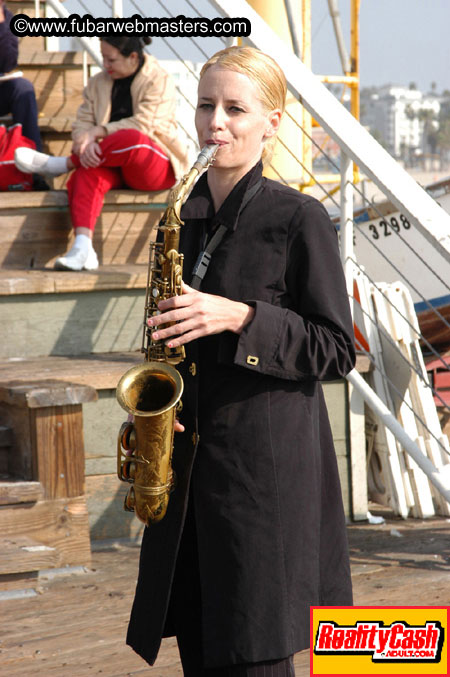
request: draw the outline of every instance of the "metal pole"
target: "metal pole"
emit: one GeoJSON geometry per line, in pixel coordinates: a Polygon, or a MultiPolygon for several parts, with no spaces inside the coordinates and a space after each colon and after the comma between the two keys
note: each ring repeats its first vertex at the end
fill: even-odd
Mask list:
{"type": "Polygon", "coordinates": [[[447,483],[444,482],[442,476],[438,471],[433,464],[423,453],[415,442],[406,432],[382,401],[370,387],[361,375],[354,368],[346,377],[349,382],[359,391],[364,399],[374,412],[378,415],[382,422],[394,435],[408,454],[410,455],[425,474],[426,474],[430,481],[449,504],[450,502],[450,478],[447,478],[447,483]]]}
{"type": "MultiPolygon", "coordinates": [[[[351,0],[351,71],[350,75],[356,80],[350,85],[351,97],[351,113],[358,121],[360,118],[360,103],[359,80],[359,49],[360,37],[359,24],[360,0],[351,0]]],[[[354,174],[353,179],[354,183],[358,183],[360,179],[359,169],[355,163],[354,168],[354,174]]]]}
{"type": "Polygon", "coordinates": [[[123,17],[123,4],[122,0],[112,0],[112,16],[115,17],[119,17],[119,18],[123,17]]]}
{"type": "Polygon", "coordinates": [[[284,3],[288,20],[289,27],[291,39],[294,52],[298,58],[302,59],[302,52],[298,29],[299,19],[296,15],[293,4],[293,0],[284,0],[284,3]]]}
{"type": "Polygon", "coordinates": [[[353,266],[354,253],[353,240],[353,186],[352,182],[353,178],[353,161],[343,152],[341,152],[341,186],[340,193],[341,197],[340,202],[341,217],[340,222],[340,234],[341,258],[344,269],[348,294],[351,302],[352,316],[353,314],[353,303],[351,300],[353,296],[354,273],[353,266]]]}
{"type": "MultiPolygon", "coordinates": [[[[312,136],[312,117],[305,107],[302,106],[302,127],[304,132],[302,135],[302,142],[303,164],[306,169],[303,183],[311,184],[313,171],[312,144],[311,140],[312,136]]],[[[302,0],[302,45],[303,63],[310,70],[312,66],[311,35],[311,0],[302,0]]]]}
{"type": "Polygon", "coordinates": [[[336,0],[328,0],[329,11],[332,21],[334,30],[339,53],[343,72],[348,75],[351,69],[350,60],[345,43],[343,35],[339,10],[336,0]]]}

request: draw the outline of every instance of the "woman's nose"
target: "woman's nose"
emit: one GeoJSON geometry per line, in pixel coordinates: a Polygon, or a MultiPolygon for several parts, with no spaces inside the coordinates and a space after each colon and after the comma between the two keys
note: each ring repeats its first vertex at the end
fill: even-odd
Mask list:
{"type": "Polygon", "coordinates": [[[216,107],[213,112],[210,119],[210,126],[212,130],[218,129],[222,129],[225,127],[226,119],[225,111],[221,107],[216,107]]]}

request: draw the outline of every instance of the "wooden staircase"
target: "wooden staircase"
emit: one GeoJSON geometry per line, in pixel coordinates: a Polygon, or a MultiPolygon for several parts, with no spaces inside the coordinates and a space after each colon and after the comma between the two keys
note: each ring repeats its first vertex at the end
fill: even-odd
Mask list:
{"type": "MultiPolygon", "coordinates": [[[[0,590],[34,586],[39,570],[90,564],[90,538],[102,539],[140,536],[141,524],[122,508],[126,487],[116,477],[116,438],[121,423],[127,416],[116,403],[115,388],[120,376],[141,358],[140,348],[149,242],[167,201],[168,191],[151,194],[128,190],[110,191],[95,232],[94,243],[101,264],[97,271],[76,273],[53,271],[54,259],[69,249],[72,235],[64,176],[53,180],[50,191],[0,193],[0,439],[0,590]]],[[[45,51],[44,38],[22,38],[19,67],[34,84],[40,113],[39,122],[45,152],[57,155],[69,154],[71,145],[70,127],[82,98],[83,74],[81,54],[45,51]]],[[[34,15],[34,2],[11,0],[7,3],[12,12],[34,15]]]]}

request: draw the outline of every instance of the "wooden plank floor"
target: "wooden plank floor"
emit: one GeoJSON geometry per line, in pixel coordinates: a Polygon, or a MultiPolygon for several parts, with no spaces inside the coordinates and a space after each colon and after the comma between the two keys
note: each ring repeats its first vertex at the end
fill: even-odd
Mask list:
{"type": "MultiPolygon", "coordinates": [[[[139,550],[135,544],[101,544],[94,552],[92,568],[75,574],[39,579],[36,596],[19,599],[0,599],[1,628],[0,641],[0,676],[5,677],[86,677],[94,675],[105,677],[173,677],[182,676],[175,639],[164,640],[156,665],[150,668],[125,643],[126,628],[135,586],[139,550]]],[[[450,520],[443,518],[425,521],[388,519],[383,525],[353,524],[348,529],[351,552],[355,600],[356,605],[450,605],[450,520]]],[[[309,651],[295,656],[296,676],[303,677],[309,676],[309,651]]]]}

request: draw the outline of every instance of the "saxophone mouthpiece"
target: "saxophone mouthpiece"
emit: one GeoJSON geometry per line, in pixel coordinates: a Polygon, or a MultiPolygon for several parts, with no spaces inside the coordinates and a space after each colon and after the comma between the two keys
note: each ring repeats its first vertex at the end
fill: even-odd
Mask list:
{"type": "Polygon", "coordinates": [[[197,158],[196,162],[194,166],[198,166],[200,169],[204,169],[211,165],[214,159],[214,157],[219,147],[219,144],[210,144],[204,146],[201,150],[197,158]]]}

